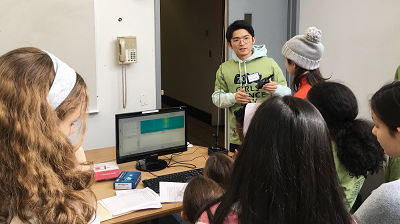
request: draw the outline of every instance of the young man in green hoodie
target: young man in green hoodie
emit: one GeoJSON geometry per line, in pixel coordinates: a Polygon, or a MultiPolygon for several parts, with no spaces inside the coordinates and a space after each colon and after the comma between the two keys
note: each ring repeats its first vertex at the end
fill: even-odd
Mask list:
{"type": "Polygon", "coordinates": [[[233,59],[221,64],[216,74],[215,91],[212,95],[213,104],[221,108],[229,108],[229,112],[230,134],[229,138],[230,146],[230,151],[237,149],[241,143],[236,128],[236,122],[234,112],[243,106],[241,104],[254,103],[259,103],[267,99],[273,95],[287,95],[291,94],[291,90],[287,87],[287,83],[282,71],[276,62],[271,58],[267,58],[267,50],[265,45],[254,45],[255,41],[254,31],[251,25],[243,20],[237,20],[228,27],[226,35],[228,46],[233,50],[232,57],[233,59]],[[260,80],[273,74],[275,75],[269,81],[258,90],[257,85],[260,80]]]}

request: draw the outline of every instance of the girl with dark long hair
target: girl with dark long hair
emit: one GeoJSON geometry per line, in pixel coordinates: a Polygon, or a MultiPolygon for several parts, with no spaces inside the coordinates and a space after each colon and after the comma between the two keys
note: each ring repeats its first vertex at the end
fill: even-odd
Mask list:
{"type": "Polygon", "coordinates": [[[371,132],[374,123],[361,119],[357,119],[358,113],[358,106],[356,97],[348,87],[342,84],[334,82],[317,83],[308,93],[307,98],[320,112],[327,124],[331,137],[336,169],[340,183],[345,193],[347,205],[350,211],[364,182],[367,175],[376,173],[383,168],[383,164],[386,159],[382,148],[376,138],[371,132]]]}
{"type": "MultiPolygon", "coordinates": [[[[400,157],[400,81],[395,81],[385,85],[373,95],[370,102],[371,108],[371,114],[374,122],[374,126],[372,132],[377,138],[383,149],[385,150],[386,154],[392,157],[400,157]]],[[[383,184],[375,190],[369,196],[355,213],[355,215],[361,223],[400,223],[400,180],[396,180],[388,183],[383,184]]]]}
{"type": "Polygon", "coordinates": [[[347,211],[343,202],[343,193],[340,187],[335,169],[329,132],[323,118],[315,107],[305,100],[291,96],[282,97],[272,97],[261,104],[255,113],[244,139],[243,145],[235,161],[232,178],[228,190],[220,200],[214,201],[210,209],[216,213],[208,217],[207,212],[202,213],[197,223],[304,223],[330,223],[334,224],[351,223],[352,219],[347,211]]]}

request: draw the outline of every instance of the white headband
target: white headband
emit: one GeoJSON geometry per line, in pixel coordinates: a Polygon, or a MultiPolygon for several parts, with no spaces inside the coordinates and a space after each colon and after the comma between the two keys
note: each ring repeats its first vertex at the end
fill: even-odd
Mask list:
{"type": "Polygon", "coordinates": [[[76,72],[66,64],[60,60],[55,56],[46,51],[45,51],[53,61],[55,73],[55,77],[51,87],[47,98],[48,102],[53,109],[54,110],[63,102],[72,90],[76,82],[76,72]]]}

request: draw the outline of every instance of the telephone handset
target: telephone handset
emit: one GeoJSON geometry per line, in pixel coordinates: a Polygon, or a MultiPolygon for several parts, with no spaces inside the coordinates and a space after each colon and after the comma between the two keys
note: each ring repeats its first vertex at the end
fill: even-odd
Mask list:
{"type": "Polygon", "coordinates": [[[117,37],[118,43],[118,49],[119,53],[118,58],[118,63],[121,64],[125,64],[136,63],[137,61],[137,50],[136,37],[134,36],[128,36],[124,37],[117,37]]]}

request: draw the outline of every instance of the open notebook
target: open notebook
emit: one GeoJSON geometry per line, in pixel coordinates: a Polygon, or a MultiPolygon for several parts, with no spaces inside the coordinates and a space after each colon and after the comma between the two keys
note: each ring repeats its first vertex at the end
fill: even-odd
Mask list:
{"type": "Polygon", "coordinates": [[[98,201],[97,206],[97,212],[100,218],[100,221],[104,221],[110,219],[129,213],[139,210],[153,208],[161,208],[160,197],[152,190],[148,188],[143,189],[137,189],[121,191],[117,191],[115,196],[103,199],[98,201]]]}
{"type": "Polygon", "coordinates": [[[188,183],[164,182],[160,182],[160,196],[149,188],[116,191],[116,196],[111,197],[100,200],[97,203],[97,213],[100,218],[100,221],[104,221],[126,214],[136,211],[145,209],[156,208],[160,208],[162,207],[161,203],[167,203],[182,202],[183,198],[184,191],[188,183]]]}

